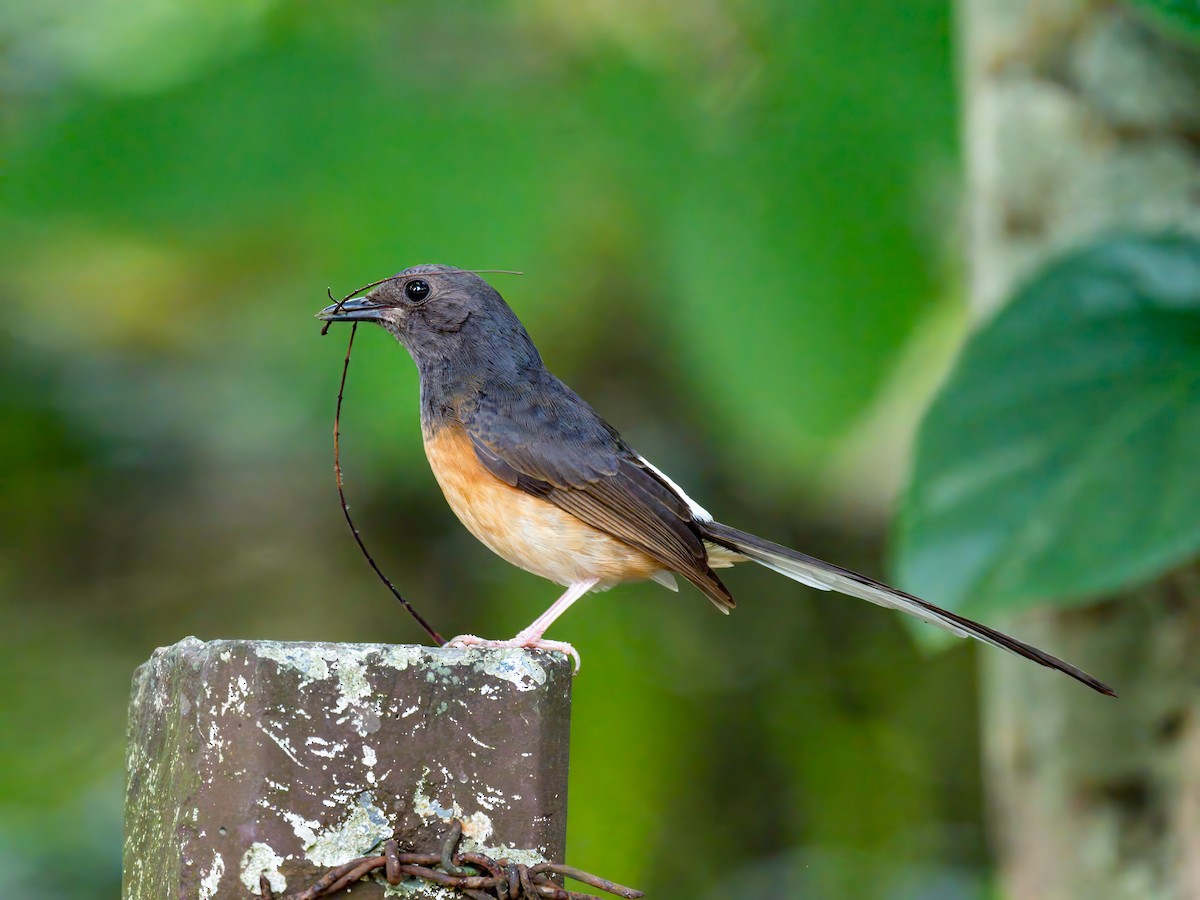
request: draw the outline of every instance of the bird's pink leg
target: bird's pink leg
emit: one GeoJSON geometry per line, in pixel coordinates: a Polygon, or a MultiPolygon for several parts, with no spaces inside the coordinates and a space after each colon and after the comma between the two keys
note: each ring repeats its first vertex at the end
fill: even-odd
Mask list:
{"type": "Polygon", "coordinates": [[[590,579],[570,585],[564,593],[542,614],[532,623],[518,634],[513,640],[518,641],[524,640],[539,641],[545,632],[571,605],[598,584],[598,579],[590,579]]]}
{"type": "Polygon", "coordinates": [[[479,646],[501,648],[526,648],[559,652],[571,657],[575,663],[575,672],[579,671],[581,662],[578,652],[568,643],[543,639],[543,634],[573,603],[598,584],[599,579],[589,579],[572,585],[542,614],[512,639],[499,641],[483,639],[474,635],[460,635],[448,641],[446,646],[453,647],[479,646]]]}

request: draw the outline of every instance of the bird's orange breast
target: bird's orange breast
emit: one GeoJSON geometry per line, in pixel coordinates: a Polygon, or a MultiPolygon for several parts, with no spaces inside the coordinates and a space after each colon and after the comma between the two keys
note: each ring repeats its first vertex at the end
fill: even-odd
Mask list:
{"type": "Polygon", "coordinates": [[[448,423],[425,430],[424,443],[431,468],[452,510],[474,536],[509,563],[563,585],[598,578],[600,590],[625,581],[647,579],[665,568],[650,556],[588,524],[546,500],[535,497],[494,477],[479,461],[461,424],[448,423]]]}

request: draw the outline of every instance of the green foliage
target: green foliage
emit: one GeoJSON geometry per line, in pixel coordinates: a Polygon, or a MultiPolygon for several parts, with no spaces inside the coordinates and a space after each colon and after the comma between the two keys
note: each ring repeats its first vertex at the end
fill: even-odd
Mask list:
{"type": "MultiPolygon", "coordinates": [[[[128,76],[128,56],[96,54],[114,69],[103,96],[65,93],[53,117],[30,110],[7,150],[8,169],[0,189],[8,214],[39,223],[70,222],[73,240],[21,242],[16,251],[34,299],[52,283],[50,273],[75,272],[88,286],[119,271],[86,272],[90,263],[123,255],[168,256],[154,289],[179,293],[213,309],[242,288],[203,277],[258,273],[274,257],[273,286],[261,288],[247,328],[293,313],[295,300],[336,279],[343,288],[422,260],[525,269],[531,278],[504,286],[538,336],[539,316],[550,310],[584,332],[601,326],[613,290],[634,295],[663,329],[678,336],[664,350],[710,401],[715,432],[770,474],[796,479],[797,461],[819,462],[867,407],[936,290],[920,224],[925,178],[954,156],[947,23],[942,4],[926,2],[902,10],[878,1],[848,15],[843,4],[811,2],[802,6],[762,4],[724,25],[735,32],[719,57],[702,44],[667,57],[639,55],[640,42],[676,42],[676,30],[718,28],[717,22],[630,17],[614,34],[612,22],[577,20],[566,38],[556,13],[528,23],[493,7],[468,16],[418,7],[405,17],[381,7],[363,18],[322,12],[245,23],[249,37],[265,28],[271,40],[153,93],[114,91],[128,76]],[[548,272],[610,268],[602,281],[551,283],[548,272]],[[786,415],[764,384],[785,385],[786,415]]],[[[301,369],[304,355],[277,342],[263,349],[277,371],[301,369]]],[[[120,310],[131,297],[106,298],[120,310]]]]}
{"type": "Polygon", "coordinates": [[[909,589],[971,615],[1014,609],[1049,600],[1068,604],[1151,577],[1200,551],[1200,311],[1200,243],[1190,237],[1111,237],[1050,264],[969,340],[954,370],[928,412],[919,435],[914,471],[900,517],[897,553],[900,581],[909,589]]]}
{"type": "Polygon", "coordinates": [[[1200,2],[1196,0],[1128,0],[1133,6],[1145,12],[1149,18],[1164,25],[1174,32],[1193,40],[1200,40],[1200,2]]]}
{"type": "Polygon", "coordinates": [[[899,48],[936,47],[946,39],[945,21],[903,4],[870,4],[869,19],[846,15],[845,5],[817,3],[802,16],[778,15],[768,24],[779,33],[758,35],[764,41],[788,40],[796,50],[765,73],[764,93],[753,105],[710,122],[715,136],[687,175],[670,246],[684,317],[670,326],[682,331],[681,349],[717,409],[745,443],[741,448],[767,475],[791,478],[795,467],[782,465],[774,450],[782,445],[817,459],[875,396],[881,380],[895,363],[896,335],[909,333],[933,287],[929,267],[912,265],[922,256],[923,237],[914,216],[914,160],[944,154],[948,137],[940,124],[896,109],[880,87],[903,69],[913,104],[953,103],[938,72],[940,57],[899,48]],[[839,64],[830,66],[824,41],[837,48],[839,64]],[[781,410],[775,384],[786,394],[786,411],[781,410]]]}

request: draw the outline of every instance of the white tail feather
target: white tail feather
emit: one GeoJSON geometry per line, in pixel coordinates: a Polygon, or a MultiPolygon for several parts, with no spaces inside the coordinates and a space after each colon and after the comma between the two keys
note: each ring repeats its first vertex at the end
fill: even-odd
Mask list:
{"type": "Polygon", "coordinates": [[[660,571],[651,576],[651,580],[656,582],[674,592],[678,592],[679,588],[676,580],[673,574],[667,571],[660,571]]]}
{"type": "Polygon", "coordinates": [[[754,562],[807,586],[826,591],[831,590],[866,600],[880,606],[900,610],[961,637],[973,636],[990,643],[996,643],[980,635],[972,635],[950,620],[894,591],[846,577],[838,571],[755,548],[740,547],[741,552],[754,562]]]}

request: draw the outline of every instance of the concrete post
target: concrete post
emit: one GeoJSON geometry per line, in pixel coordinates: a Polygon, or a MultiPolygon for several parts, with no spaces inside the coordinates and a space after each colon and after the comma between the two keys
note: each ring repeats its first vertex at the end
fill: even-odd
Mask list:
{"type": "MultiPolygon", "coordinates": [[[[396,832],[421,850],[437,847],[454,817],[464,822],[463,849],[524,863],[565,858],[571,664],[561,656],[517,650],[454,650],[429,647],[187,639],[158,651],[135,672],[129,719],[123,894],[125,900],[208,900],[258,896],[260,875],[265,872],[275,893],[302,891],[326,869],[364,855],[396,832]]],[[[383,878],[354,886],[356,898],[385,897],[383,878]]],[[[403,896],[415,900],[446,895],[414,884],[403,886],[403,896]]]]}

